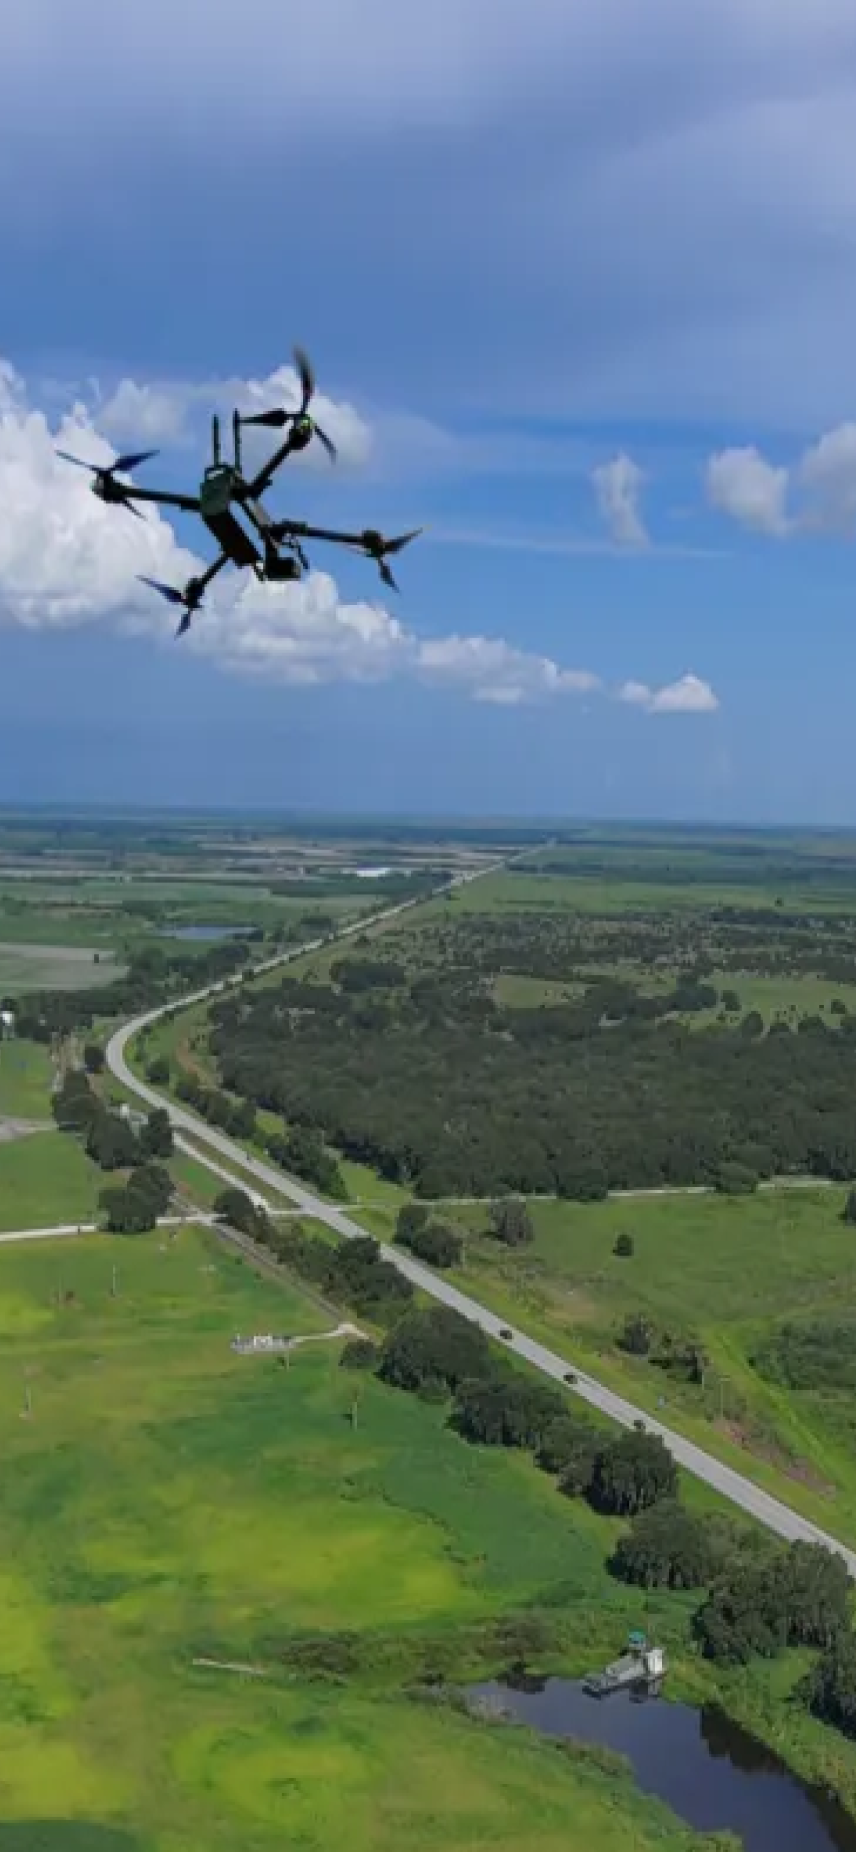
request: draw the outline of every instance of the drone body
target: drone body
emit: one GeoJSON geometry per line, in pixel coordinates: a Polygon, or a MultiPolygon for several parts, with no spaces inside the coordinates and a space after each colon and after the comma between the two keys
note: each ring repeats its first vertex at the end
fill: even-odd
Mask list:
{"type": "MultiPolygon", "coordinates": [[[[302,388],[302,405],[297,412],[280,408],[254,415],[233,414],[233,462],[222,460],[219,418],[212,418],[212,461],[205,471],[197,496],[142,488],[117,480],[158,453],[154,451],[121,455],[108,468],[82,464],[93,473],[92,492],[103,501],[140,515],[136,503],[150,502],[199,516],[221,551],[206,571],[179,589],[141,575],[142,579],[182,612],[176,636],[185,634],[210,582],[228,564],[251,570],[260,581],[280,583],[298,581],[310,566],[301,542],[314,539],[344,546],[376,561],[383,583],[398,590],[386,559],[416,538],[421,529],[388,540],[374,528],[351,532],[314,527],[300,521],[276,520],[267,511],[261,498],[286,459],[305,450],[315,435],[335,462],[335,446],[307,413],[315,385],[311,365],[300,349],[294,352],[302,388]],[[261,469],[249,481],[244,477],[241,453],[241,434],[243,425],[288,429],[286,438],[261,469]]],[[[79,464],[82,460],[60,451],[65,460],[79,464]]]]}

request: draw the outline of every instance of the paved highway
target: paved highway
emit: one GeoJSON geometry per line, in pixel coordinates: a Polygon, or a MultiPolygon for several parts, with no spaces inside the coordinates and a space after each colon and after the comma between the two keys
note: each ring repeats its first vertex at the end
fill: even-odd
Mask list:
{"type": "MultiPolygon", "coordinates": [[[[573,1393],[625,1428],[640,1422],[665,1442],[679,1465],[785,1540],[819,1542],[844,1558],[850,1575],[856,1580],[856,1553],[754,1483],[575,1367],[572,1359],[552,1351],[397,1248],[383,1246],[382,1254],[427,1295],[455,1310],[495,1339],[507,1331],[506,1346],[549,1379],[563,1384],[569,1372],[574,1372],[573,1393]]],[[[249,1154],[229,1136],[210,1126],[136,1076],[126,1061],[126,1045],[137,1033],[176,1006],[169,1004],[146,1012],[118,1028],[105,1049],[108,1066],[117,1079],[151,1107],[165,1107],[177,1131],[193,1135],[192,1156],[222,1177],[230,1175],[239,1187],[246,1187],[246,1180],[224,1170],[220,1160],[237,1167],[264,1189],[289,1197],[300,1209],[344,1238],[364,1238],[366,1231],[352,1218],[270,1164],[249,1154]]],[[[418,903],[409,901],[344,928],[337,937],[343,938],[401,913],[418,903]]],[[[184,999],[183,1008],[231,988],[240,978],[214,984],[184,999]]],[[[321,948],[321,940],[266,962],[265,970],[321,948]]],[[[478,876],[456,877],[453,887],[478,876]]]]}

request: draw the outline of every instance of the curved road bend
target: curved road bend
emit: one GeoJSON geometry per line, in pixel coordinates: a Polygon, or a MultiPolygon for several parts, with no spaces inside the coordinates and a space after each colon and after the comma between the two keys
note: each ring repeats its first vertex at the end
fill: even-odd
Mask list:
{"type": "MultiPolygon", "coordinates": [[[[240,976],[215,983],[188,996],[179,1004],[162,1005],[132,1019],[113,1034],[106,1048],[106,1061],[115,1078],[150,1106],[166,1109],[176,1130],[193,1136],[192,1156],[221,1176],[227,1173],[199,1147],[206,1147],[270,1190],[290,1198],[304,1214],[319,1221],[344,1238],[364,1238],[366,1231],[353,1219],[265,1161],[247,1154],[238,1143],[166,1097],[131,1071],[125,1055],[127,1044],[138,1032],[178,1007],[183,1009],[240,984],[240,976]]],[[[583,1372],[575,1371],[574,1393],[616,1423],[628,1428],[638,1421],[666,1443],[678,1464],[767,1528],[789,1542],[800,1540],[819,1543],[843,1557],[852,1578],[856,1579],[856,1553],[753,1482],[583,1372]]],[[[399,1249],[383,1245],[382,1254],[426,1294],[458,1312],[496,1339],[502,1329],[512,1332],[506,1346],[547,1377],[561,1384],[574,1363],[533,1339],[399,1249]]],[[[341,929],[338,938],[345,938],[421,904],[410,900],[341,929]]],[[[325,941],[320,939],[267,961],[256,969],[264,972],[321,949],[325,941]]],[[[457,876],[450,886],[458,886],[479,876],[457,876]]]]}

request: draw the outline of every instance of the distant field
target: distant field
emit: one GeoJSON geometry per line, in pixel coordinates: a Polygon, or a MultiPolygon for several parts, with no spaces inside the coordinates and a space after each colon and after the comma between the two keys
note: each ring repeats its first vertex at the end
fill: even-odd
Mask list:
{"type": "MultiPolygon", "coordinates": [[[[454,912],[513,911],[522,908],[542,910],[569,909],[589,913],[619,913],[635,911],[669,911],[710,907],[769,908],[782,896],[773,885],[730,885],[717,879],[715,868],[711,868],[709,881],[664,883],[653,879],[617,879],[606,874],[554,876],[523,873],[498,873],[458,891],[450,905],[454,912]]],[[[785,889],[788,908],[804,912],[851,912],[856,910],[856,871],[851,885],[840,880],[825,886],[785,889]]],[[[431,903],[436,916],[446,903],[431,903]]]]}
{"type": "Polygon", "coordinates": [[[78,989],[107,984],[122,973],[124,967],[114,959],[109,951],[94,952],[92,947],[0,941],[0,993],[14,995],[40,989],[78,989]]]}
{"type": "MultiPolygon", "coordinates": [[[[39,1845],[110,1852],[263,1852],[301,1843],[315,1852],[500,1849],[689,1852],[696,1842],[612,1768],[406,1699],[399,1687],[437,1640],[454,1654],[456,1633],[561,1590],[554,1626],[577,1637],[584,1658],[620,1641],[638,1610],[638,1596],[608,1580],[602,1562],[613,1528],[558,1497],[552,1485],[523,1461],[473,1450],[443,1432],[443,1412],[365,1382],[358,1432],[347,1418],[353,1387],[338,1369],[336,1348],[309,1346],[286,1372],[272,1360],[234,1357],[228,1343],[235,1330],[317,1331],[320,1317],[297,1293],[264,1284],[190,1229],[164,1248],[154,1237],[0,1251],[0,1437],[5,1465],[0,1503],[0,1590],[3,1596],[3,1808],[25,1843],[27,1822],[46,1822],[39,1845]],[[353,1632],[367,1670],[339,1684],[249,1681],[191,1666],[194,1655],[268,1665],[294,1633],[336,1634],[353,1632]],[[380,1679],[368,1669],[383,1640],[402,1670],[380,1679]],[[54,1304],[58,1265],[73,1303],[54,1304]],[[31,1419],[22,1419],[24,1384],[30,1385],[31,1419]]],[[[685,1632],[686,1604],[652,1596],[651,1614],[677,1643],[685,1632]]],[[[825,1753],[826,1733],[814,1731],[814,1754],[825,1753]]]]}

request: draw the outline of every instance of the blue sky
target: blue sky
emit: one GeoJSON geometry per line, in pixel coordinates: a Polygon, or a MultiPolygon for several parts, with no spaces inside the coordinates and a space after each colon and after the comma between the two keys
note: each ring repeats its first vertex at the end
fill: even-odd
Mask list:
{"type": "Polygon", "coordinates": [[[25,18],[0,24],[0,507],[0,800],[102,800],[856,823],[856,765],[849,745],[856,652],[852,582],[856,500],[856,13],[848,0],[598,0],[434,0],[430,9],[293,0],[149,0],[144,11],[76,0],[73,46],[59,0],[29,0],[25,18]],[[209,549],[196,531],[103,510],[52,452],[57,440],[97,460],[151,438],[164,453],[139,480],[193,484],[212,404],[287,402],[291,342],[308,345],[342,462],[335,474],[317,457],[281,476],[271,503],[308,518],[429,529],[400,562],[401,599],[388,599],[367,562],[318,553],[307,585],[284,593],[224,580],[189,639],[173,645],[171,614],[135,578],[147,568],[178,582],[209,549]]]}

